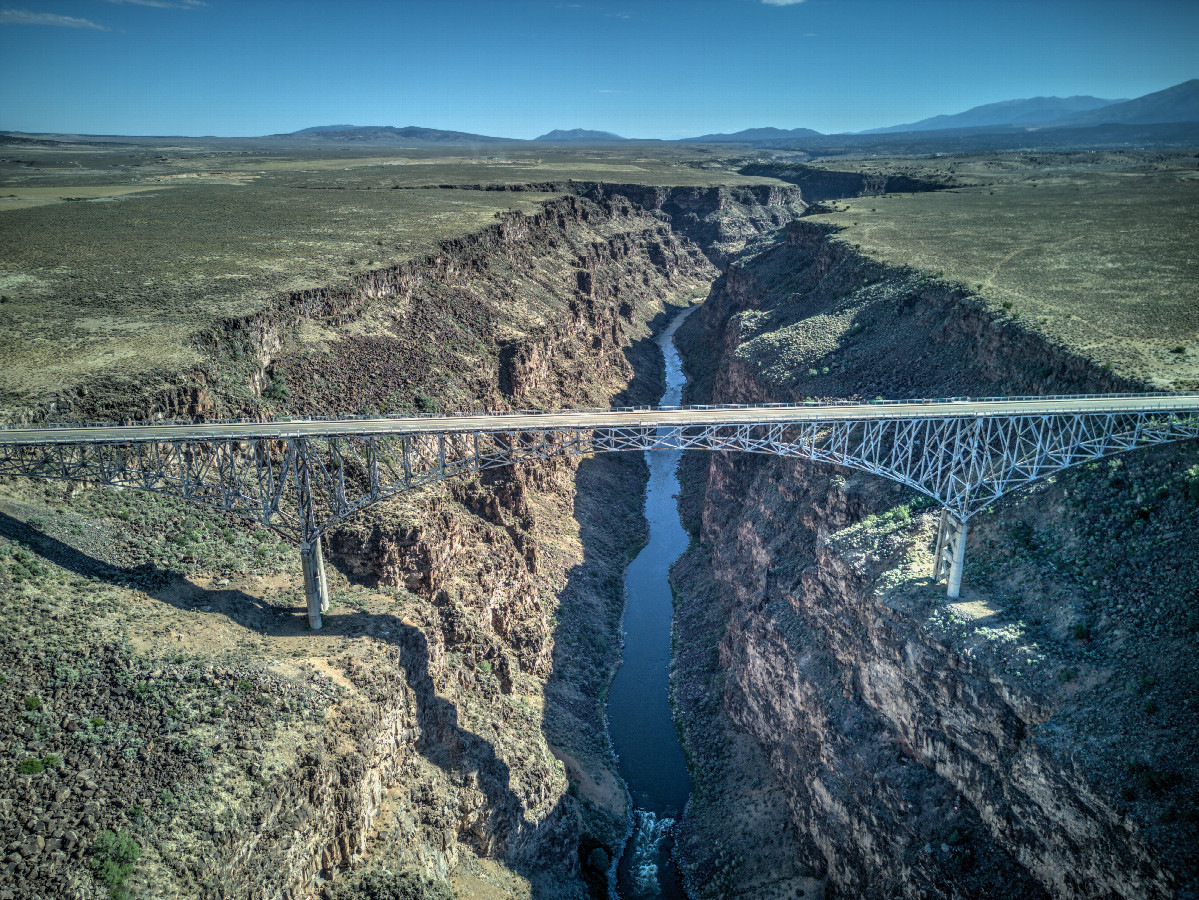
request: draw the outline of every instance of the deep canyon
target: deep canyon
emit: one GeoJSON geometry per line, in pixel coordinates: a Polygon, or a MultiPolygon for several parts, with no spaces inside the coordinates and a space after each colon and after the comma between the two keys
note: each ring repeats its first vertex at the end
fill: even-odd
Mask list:
{"type": "MultiPolygon", "coordinates": [[[[322,633],[303,631],[290,551],[255,536],[252,569],[235,571],[205,548],[231,527],[220,516],[148,498],[7,484],[0,502],[5,560],[33,550],[46,571],[5,593],[4,700],[41,697],[40,715],[3,724],[6,742],[62,756],[61,780],[1,777],[5,845],[16,854],[0,896],[96,896],[80,866],[89,833],[137,822],[143,853],[133,886],[157,897],[351,898],[401,871],[417,896],[605,898],[630,816],[602,709],[619,657],[625,569],[646,541],[644,459],[615,456],[552,460],[437,487],[375,507],[329,537],[334,608],[322,633]],[[57,624],[48,646],[29,609],[57,624]],[[198,533],[189,546],[164,535],[198,533]]],[[[963,597],[952,603],[928,580],[937,511],[893,483],[814,463],[722,454],[685,455],[678,504],[691,544],[676,566],[670,700],[693,784],[674,850],[690,897],[1158,898],[1199,896],[1199,720],[1193,660],[1199,617],[1199,542],[1187,477],[1196,448],[1178,444],[1071,471],[995,504],[971,536],[963,597]]],[[[691,403],[749,403],[851,398],[1077,393],[1147,388],[1046,337],[961,284],[875,261],[805,214],[810,204],[888,187],[855,174],[803,171],[800,183],[676,189],[593,182],[534,186],[561,193],[532,214],[514,212],[420,260],[356,276],[348,286],[286,293],[265,309],[213,323],[198,340],[203,362],[187,371],[56,394],[6,414],[26,421],[648,405],[663,393],[663,355],[653,339],[680,310],[699,304],[677,333],[691,403]]],[[[894,191],[938,187],[906,178],[894,191]]]]}

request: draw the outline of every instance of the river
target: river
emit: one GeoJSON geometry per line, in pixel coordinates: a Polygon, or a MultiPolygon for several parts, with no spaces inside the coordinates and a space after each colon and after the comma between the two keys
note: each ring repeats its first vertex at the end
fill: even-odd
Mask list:
{"type": "MultiPolygon", "coordinates": [[[[645,453],[650,472],[646,502],[650,541],[627,568],[623,660],[610,689],[607,707],[610,731],[619,762],[619,770],[628,787],[634,808],[634,827],[618,869],[618,895],[625,900],[645,898],[686,899],[679,874],[671,858],[673,826],[681,816],[690,792],[689,774],[675,728],[668,695],[671,648],[672,595],[668,577],[671,565],[687,548],[689,539],[679,520],[677,507],[679,451],[655,451],[645,453]]],[[[656,339],[666,361],[666,390],[659,404],[663,406],[679,406],[685,379],[673,336],[692,309],[679,314],[656,339]]]]}

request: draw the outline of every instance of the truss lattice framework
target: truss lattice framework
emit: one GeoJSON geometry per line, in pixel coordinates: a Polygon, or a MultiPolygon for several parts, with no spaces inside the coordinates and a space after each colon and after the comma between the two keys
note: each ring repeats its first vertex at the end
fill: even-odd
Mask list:
{"type": "Polygon", "coordinates": [[[168,494],[255,520],[295,537],[303,548],[312,546],[320,535],[374,502],[434,482],[536,459],[593,452],[696,449],[760,453],[828,462],[890,478],[936,499],[961,525],[1005,493],[1069,467],[1116,453],[1165,442],[1199,437],[1199,412],[1187,411],[869,419],[840,419],[728,424],[685,424],[606,427],[541,428],[322,435],[248,439],[107,440],[84,443],[0,444],[0,476],[27,476],[110,485],[168,494]]]}

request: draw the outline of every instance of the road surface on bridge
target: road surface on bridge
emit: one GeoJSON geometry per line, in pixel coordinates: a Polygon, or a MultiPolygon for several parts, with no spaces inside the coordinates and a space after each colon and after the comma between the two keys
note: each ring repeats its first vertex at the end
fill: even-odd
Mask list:
{"type": "Polygon", "coordinates": [[[1199,412],[1199,393],[1180,394],[1112,395],[1000,399],[970,399],[819,403],[791,406],[731,406],[504,413],[378,418],[298,419],[252,422],[73,426],[0,429],[0,444],[61,444],[191,440],[285,438],[346,435],[543,431],[595,428],[779,423],[985,417],[1045,416],[1121,412],[1199,412]]]}

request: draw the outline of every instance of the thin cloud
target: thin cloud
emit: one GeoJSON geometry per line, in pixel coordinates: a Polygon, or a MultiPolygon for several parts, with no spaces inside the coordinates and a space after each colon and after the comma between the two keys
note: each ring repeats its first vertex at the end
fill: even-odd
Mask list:
{"type": "Polygon", "coordinates": [[[109,31],[107,27],[86,19],[48,13],[37,13],[26,10],[12,9],[0,9],[0,24],[37,25],[109,31]]]}
{"type": "Polygon", "coordinates": [[[124,5],[135,5],[159,8],[186,9],[196,9],[209,5],[201,0],[104,0],[109,3],[124,5]]]}
{"type": "Polygon", "coordinates": [[[777,6],[786,6],[797,5],[806,1],[804,0],[762,0],[762,3],[766,5],[777,6]]]}

